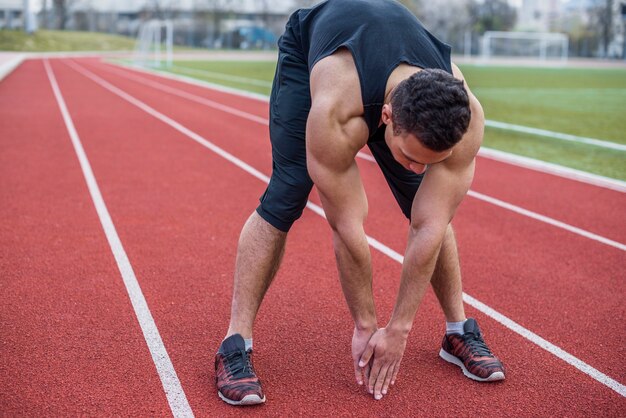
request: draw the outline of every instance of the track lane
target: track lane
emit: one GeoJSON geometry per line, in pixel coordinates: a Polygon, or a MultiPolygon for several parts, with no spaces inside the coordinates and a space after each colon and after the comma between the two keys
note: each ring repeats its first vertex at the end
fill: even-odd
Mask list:
{"type": "Polygon", "coordinates": [[[196,95],[211,100],[215,101],[265,119],[269,118],[269,108],[267,100],[263,100],[249,97],[242,101],[241,95],[229,94],[213,89],[206,88],[179,81],[169,79],[145,72],[139,71],[102,61],[97,58],[92,59],[78,61],[91,65],[98,66],[114,73],[123,74],[127,76],[141,80],[145,80],[181,90],[184,92],[196,95]]]}
{"type": "MultiPolygon", "coordinates": [[[[626,203],[626,194],[523,168],[485,158],[478,158],[480,170],[474,183],[474,191],[490,194],[497,198],[588,230],[622,243],[626,242],[626,228],[621,221],[623,217],[620,210],[626,203]],[[589,217],[588,213],[597,213],[601,216],[589,217]],[[576,201],[572,201],[572,196],[577,196],[576,201]]],[[[258,100],[239,97],[239,102],[232,100],[236,95],[221,92],[113,65],[92,60],[91,64],[98,65],[106,71],[126,77],[135,82],[157,83],[171,89],[179,89],[187,93],[213,100],[258,116],[267,117],[267,103],[258,100]],[[256,111],[252,110],[250,105],[254,105],[256,111]]]]}
{"type": "MultiPolygon", "coordinates": [[[[603,329],[596,325],[612,315],[624,313],[619,295],[625,293],[623,275],[619,267],[624,261],[624,254],[619,251],[489,205],[467,199],[462,208],[468,205],[472,208],[465,218],[468,225],[476,225],[461,244],[465,275],[465,288],[467,292],[546,338],[619,380],[625,373],[624,366],[614,361],[614,353],[623,351],[619,339],[607,339],[603,329]],[[496,260],[502,260],[502,250],[508,248],[510,252],[505,263],[496,260]],[[584,336],[577,335],[584,321],[584,336]],[[541,307],[536,311],[528,311],[528,306],[541,307]],[[481,243],[474,237],[484,235],[481,243]],[[604,341],[600,347],[596,341],[604,341]],[[582,250],[584,257],[578,256],[582,250]]],[[[252,122],[228,117],[221,118],[219,125],[209,125],[197,117],[198,108],[174,96],[166,103],[162,103],[159,93],[103,71],[100,75],[118,85],[194,130],[213,139],[224,148],[233,150],[246,161],[260,161],[257,167],[267,167],[270,163],[269,151],[261,149],[251,136],[267,137],[267,133],[252,122]],[[218,129],[224,138],[215,138],[214,134],[218,129]],[[240,132],[249,130],[250,134],[242,137],[240,132]]],[[[360,162],[370,202],[370,212],[367,229],[372,235],[402,254],[405,245],[406,225],[378,169],[364,162],[360,162]]],[[[457,217],[457,227],[466,223],[460,222],[462,209],[457,217]]],[[[314,193],[312,200],[319,202],[314,193]]]]}
{"type": "Polygon", "coordinates": [[[3,302],[0,306],[1,357],[0,378],[4,383],[0,401],[2,413],[13,416],[68,416],[86,413],[104,413],[112,415],[168,415],[169,407],[147,349],[88,193],[80,168],[41,61],[27,61],[0,85],[0,202],[0,285],[3,302]]]}
{"type": "MultiPolygon", "coordinates": [[[[338,367],[331,360],[336,360],[338,365],[348,354],[349,331],[345,332],[345,325],[348,318],[336,280],[329,235],[324,221],[307,212],[302,222],[297,225],[291,238],[285,266],[263,307],[255,344],[262,343],[256,366],[265,372],[269,377],[268,389],[275,393],[273,400],[278,407],[294,412],[313,411],[300,405],[294,405],[293,399],[306,395],[310,397],[311,403],[334,399],[338,390],[341,395],[353,386],[349,364],[343,372],[345,380],[338,377],[311,394],[310,381],[325,382],[324,376],[336,375],[338,367]],[[325,341],[307,352],[309,359],[302,355],[301,341],[325,341]],[[336,344],[336,340],[330,336],[337,327],[344,344],[336,344]],[[271,354],[280,352],[284,361],[281,366],[271,354]],[[314,278],[315,282],[300,282],[306,276],[314,278]],[[312,247],[321,253],[315,257],[310,254],[312,247]],[[295,258],[297,262],[286,262],[295,258]]],[[[220,243],[212,254],[220,261],[218,269],[225,272],[207,279],[217,281],[216,285],[207,287],[213,292],[221,292],[226,285],[230,289],[232,264],[224,266],[223,261],[234,262],[232,253],[226,261],[221,255],[220,251],[232,252],[241,223],[255,203],[244,208],[241,202],[240,189],[231,202],[228,198],[233,195],[232,184],[242,187],[246,186],[230,165],[221,164],[209,153],[198,151],[194,143],[159,124],[159,136],[152,136],[151,123],[141,123],[144,135],[125,134],[120,137],[106,132],[111,128],[111,124],[100,124],[103,137],[118,139],[96,141],[85,139],[86,147],[101,147],[99,152],[91,151],[95,155],[117,155],[119,159],[133,161],[122,164],[133,173],[132,180],[125,178],[130,172],[111,169],[100,170],[109,183],[115,177],[120,184],[128,184],[126,193],[133,194],[132,188],[154,196],[146,201],[160,202],[158,208],[178,213],[182,201],[210,212],[215,216],[223,215],[229,219],[237,219],[233,225],[223,225],[211,217],[203,217],[202,211],[177,218],[187,228],[165,228],[158,222],[171,219],[159,213],[159,220],[145,220],[154,224],[138,232],[135,226],[130,226],[138,236],[123,238],[125,242],[134,241],[129,246],[130,257],[136,260],[137,254],[133,255],[136,245],[152,252],[144,261],[136,263],[139,270],[144,263],[154,262],[153,257],[180,274],[192,264],[208,262],[202,259],[201,254],[209,253],[200,248],[197,254],[190,256],[181,256],[185,251],[182,241],[186,235],[196,240],[194,247],[206,246],[197,232],[205,223],[225,232],[230,244],[220,243]],[[202,192],[206,186],[206,178],[212,178],[211,187],[216,186],[225,198],[212,201],[202,192]],[[162,194],[158,187],[149,187],[161,184],[172,184],[179,192],[173,200],[162,194]],[[132,145],[137,146],[134,153],[118,152],[117,148],[132,145]],[[205,178],[192,182],[177,177],[173,174],[205,178]],[[201,176],[206,170],[215,170],[215,176],[201,176]],[[140,171],[144,176],[155,175],[152,179],[140,179],[140,171]],[[215,166],[207,167],[205,158],[210,159],[215,166]],[[180,260],[190,260],[181,268],[180,260]],[[178,153],[179,148],[188,149],[183,154],[178,153]],[[170,158],[175,155],[181,155],[178,159],[170,158]],[[228,184],[220,186],[223,181],[228,184]],[[167,156],[162,155],[165,149],[167,156]],[[160,235],[154,236],[155,231],[160,235]]],[[[550,369],[550,376],[544,380],[545,390],[533,394],[527,391],[536,388],[535,378],[543,378],[543,368],[528,370],[527,364],[529,357],[522,357],[508,350],[516,351],[518,346],[529,345],[526,341],[493,324],[489,326],[489,319],[480,318],[490,331],[492,344],[496,350],[511,359],[509,365],[521,379],[511,383],[514,393],[502,393],[499,384],[481,390],[491,393],[493,397],[477,400],[468,395],[475,391],[475,384],[464,380],[457,382],[454,378],[459,375],[454,368],[447,369],[436,361],[432,363],[441,332],[441,317],[430,295],[420,313],[424,319],[412,335],[411,346],[424,356],[407,355],[405,363],[407,377],[424,374],[424,369],[436,374],[432,381],[424,382],[424,391],[418,395],[422,400],[435,399],[435,407],[450,408],[449,399],[439,399],[436,395],[440,390],[438,379],[449,383],[453,379],[455,388],[461,387],[460,399],[466,399],[480,410],[491,411],[489,403],[495,401],[511,415],[515,409],[539,402],[544,396],[548,398],[547,407],[537,406],[546,413],[557,410],[571,411],[568,405],[575,400],[578,406],[592,405],[593,398],[600,398],[602,406],[610,409],[620,405],[618,395],[607,395],[607,389],[598,385],[590,385],[587,377],[581,375],[535,346],[528,349],[532,361],[550,369]],[[562,394],[549,388],[563,387],[566,392],[562,394]],[[496,339],[512,343],[505,346],[497,343],[496,339]],[[426,332],[429,327],[433,327],[437,331],[426,332]],[[578,397],[577,392],[586,393],[578,397]],[[429,364],[423,364],[426,358],[429,364]]],[[[152,271],[156,295],[149,296],[149,291],[145,290],[148,298],[159,304],[159,300],[172,298],[167,292],[171,291],[182,299],[181,304],[175,303],[167,313],[180,319],[187,314],[195,314],[195,326],[191,323],[169,324],[174,328],[162,327],[164,335],[174,334],[164,338],[169,349],[172,342],[168,338],[181,343],[171,350],[173,359],[177,357],[178,350],[185,352],[175,364],[206,355],[206,346],[195,342],[197,337],[188,340],[180,336],[182,330],[202,330],[216,346],[225,328],[229,302],[227,294],[199,301],[194,293],[198,285],[185,274],[176,285],[166,278],[157,275],[152,271]],[[207,308],[215,316],[205,321],[207,308]],[[206,329],[211,327],[210,319],[214,329],[207,333],[206,329]],[[192,289],[190,294],[182,295],[187,289],[192,289]]],[[[87,109],[90,101],[102,96],[102,101],[96,100],[96,106],[103,107],[107,94],[115,112],[121,119],[134,117],[129,106],[105,91],[97,92],[93,85],[89,87],[89,80],[81,80],[67,76],[72,82],[68,92],[68,102],[75,101],[74,106],[80,109],[87,109]],[[90,91],[91,98],[82,97],[84,91],[90,91]]],[[[398,276],[399,266],[388,259],[375,253],[375,267],[381,278],[375,289],[382,311],[389,311],[391,296],[388,290],[398,276]]],[[[193,395],[206,396],[206,371],[193,362],[176,367],[192,403],[196,401],[193,395]],[[192,386],[188,391],[187,384],[192,386]]],[[[414,386],[410,385],[397,398],[394,405],[411,407],[411,411],[417,411],[414,386]]],[[[120,195],[115,206],[124,216],[119,215],[119,223],[128,225],[136,217],[127,215],[128,200],[120,195]]],[[[385,409],[373,401],[366,405],[370,411],[384,413],[385,409]]],[[[216,401],[216,411],[233,411],[229,409],[220,409],[219,400],[210,397],[206,400],[211,408],[216,401]]],[[[99,164],[105,166],[113,164],[104,157],[94,157],[94,167],[99,164]]],[[[351,395],[346,393],[348,399],[359,399],[364,396],[357,391],[351,395]]],[[[199,401],[194,406],[194,410],[205,411],[206,405],[199,401]]],[[[333,405],[336,410],[351,412],[355,410],[333,405]]],[[[151,206],[144,201],[144,210],[149,211],[151,206]]],[[[168,318],[159,318],[159,324],[168,322],[168,318]]],[[[460,407],[459,412],[465,410],[459,405],[452,408],[460,407]]],[[[200,276],[196,280],[208,278],[200,276]]],[[[94,126],[85,122],[85,126],[94,126]]]]}
{"type": "Polygon", "coordinates": [[[158,373],[172,413],[177,418],[185,418],[194,417],[181,385],[159,333],[133,269],[107,208],[91,166],[64,99],[53,71],[48,61],[44,59],[44,66],[78,159],[92,200],[123,281],[135,315],[140,326],[153,361],[158,373]]]}

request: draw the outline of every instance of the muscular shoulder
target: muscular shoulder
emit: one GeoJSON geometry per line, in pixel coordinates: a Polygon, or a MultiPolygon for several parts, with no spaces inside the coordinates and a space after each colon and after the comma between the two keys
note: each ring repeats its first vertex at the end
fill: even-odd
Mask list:
{"type": "Polygon", "coordinates": [[[471,164],[477,154],[482,143],[484,131],[484,113],[481,104],[471,91],[460,69],[454,64],[452,64],[453,72],[454,76],[459,79],[464,81],[464,85],[469,97],[471,114],[471,118],[468,130],[459,143],[455,147],[452,156],[445,162],[450,166],[465,166],[471,164]]]}
{"type": "Polygon", "coordinates": [[[312,104],[312,114],[317,116],[321,115],[329,119],[328,123],[337,124],[349,136],[354,137],[356,141],[367,141],[368,129],[363,116],[364,111],[363,107],[359,77],[351,53],[343,47],[333,54],[324,58],[315,64],[310,75],[310,85],[312,104]]]}

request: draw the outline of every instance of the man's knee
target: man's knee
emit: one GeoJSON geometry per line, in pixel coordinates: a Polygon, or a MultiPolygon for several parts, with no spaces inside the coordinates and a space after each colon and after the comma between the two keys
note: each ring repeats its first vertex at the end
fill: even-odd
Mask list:
{"type": "Polygon", "coordinates": [[[277,229],[284,232],[288,232],[297,219],[301,218],[302,210],[289,213],[282,213],[278,214],[270,208],[269,209],[261,203],[257,208],[256,211],[264,220],[277,229]]]}
{"type": "Polygon", "coordinates": [[[294,222],[300,218],[307,203],[309,193],[313,185],[312,181],[307,178],[299,182],[300,184],[288,184],[278,181],[272,181],[261,198],[260,203],[256,210],[259,215],[270,224],[281,231],[288,232],[294,222]]]}

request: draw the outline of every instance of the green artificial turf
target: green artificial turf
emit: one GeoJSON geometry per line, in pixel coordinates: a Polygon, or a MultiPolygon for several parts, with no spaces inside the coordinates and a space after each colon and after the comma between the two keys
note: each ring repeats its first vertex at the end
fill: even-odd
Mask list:
{"type": "Polygon", "coordinates": [[[471,90],[480,100],[488,119],[511,123],[626,144],[626,69],[564,69],[491,67],[463,66],[462,70],[471,90]]]}
{"type": "Polygon", "coordinates": [[[170,71],[174,73],[192,77],[234,88],[250,91],[257,93],[264,94],[269,96],[276,66],[276,62],[266,61],[214,61],[210,62],[204,61],[176,61],[173,67],[170,71]],[[221,75],[232,76],[246,78],[256,81],[267,83],[267,85],[260,85],[243,81],[233,81],[219,76],[221,75]],[[217,75],[209,73],[219,73],[217,75]]]}

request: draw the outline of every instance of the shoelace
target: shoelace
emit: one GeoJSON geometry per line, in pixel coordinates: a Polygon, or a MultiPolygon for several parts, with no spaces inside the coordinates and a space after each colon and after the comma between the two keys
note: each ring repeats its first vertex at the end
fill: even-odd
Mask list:
{"type": "Polygon", "coordinates": [[[225,365],[227,369],[229,376],[239,379],[240,378],[253,377],[254,374],[250,358],[248,354],[245,350],[239,350],[231,352],[225,355],[225,365]]]}
{"type": "Polygon", "coordinates": [[[463,339],[466,344],[470,346],[471,351],[477,356],[483,357],[484,356],[489,356],[489,357],[493,356],[480,334],[476,335],[472,333],[470,333],[463,335],[463,339]]]}

